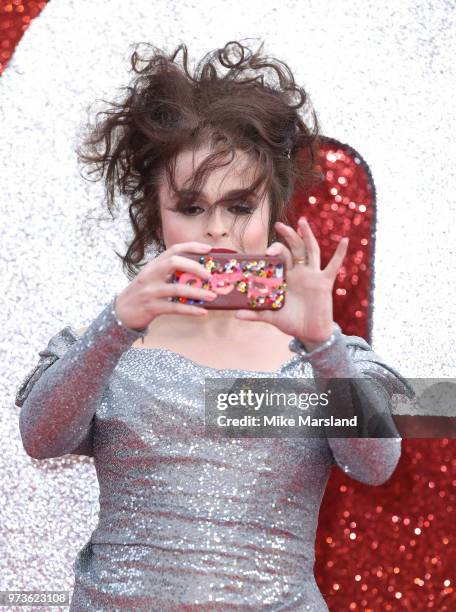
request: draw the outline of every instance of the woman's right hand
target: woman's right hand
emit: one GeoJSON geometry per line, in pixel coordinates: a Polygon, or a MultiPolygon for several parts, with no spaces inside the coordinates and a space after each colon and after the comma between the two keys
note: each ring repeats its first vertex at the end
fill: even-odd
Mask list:
{"type": "Polygon", "coordinates": [[[148,263],[122,292],[117,295],[115,302],[115,314],[122,324],[129,328],[138,330],[148,326],[155,317],[164,314],[184,314],[197,316],[207,314],[207,310],[199,306],[169,301],[170,297],[184,297],[192,299],[209,301],[215,298],[217,294],[209,290],[182,284],[169,282],[173,273],[178,270],[195,274],[205,280],[211,277],[210,273],[203,265],[180,254],[182,252],[190,252],[198,254],[207,254],[212,247],[208,244],[197,242],[186,242],[175,244],[148,263]]]}

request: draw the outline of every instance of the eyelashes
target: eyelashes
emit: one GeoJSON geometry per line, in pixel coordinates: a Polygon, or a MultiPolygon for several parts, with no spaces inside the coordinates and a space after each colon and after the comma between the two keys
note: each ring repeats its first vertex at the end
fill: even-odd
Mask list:
{"type": "MultiPolygon", "coordinates": [[[[242,216],[251,214],[255,211],[256,207],[252,205],[241,203],[243,204],[238,204],[227,207],[227,210],[235,210],[234,214],[242,216]]],[[[198,206],[195,204],[183,204],[174,209],[177,210],[186,216],[197,216],[202,213],[196,212],[197,209],[205,211],[202,207],[198,206]]]]}

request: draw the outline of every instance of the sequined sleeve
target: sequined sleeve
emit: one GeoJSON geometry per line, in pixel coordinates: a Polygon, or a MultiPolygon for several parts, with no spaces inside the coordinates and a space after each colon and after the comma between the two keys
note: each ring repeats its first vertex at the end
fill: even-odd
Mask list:
{"type": "Polygon", "coordinates": [[[135,340],[145,335],[147,329],[135,330],[123,326],[117,318],[114,310],[115,296],[91,323],[83,335],[79,337],[72,333],[70,327],[66,327],[51,338],[46,349],[39,352],[40,359],[21,384],[16,395],[16,405],[20,407],[19,426],[24,449],[32,457],[38,459],[57,457],[70,453],[91,455],[91,439],[93,420],[96,408],[102,397],[105,386],[123,352],[128,349],[135,340]]]}
{"type": "Polygon", "coordinates": [[[344,416],[358,415],[359,427],[352,438],[328,437],[328,442],[335,462],[342,470],[353,478],[369,485],[380,485],[387,481],[397,466],[401,453],[401,438],[393,419],[391,411],[391,399],[394,394],[403,394],[410,398],[414,396],[413,388],[409,384],[395,369],[388,365],[376,354],[365,340],[357,336],[345,336],[338,325],[334,323],[333,333],[328,341],[309,352],[296,337],[290,343],[290,349],[300,355],[303,360],[311,364],[318,391],[326,390],[330,379],[348,379],[350,383],[343,388],[350,389],[344,397],[344,416]]]}

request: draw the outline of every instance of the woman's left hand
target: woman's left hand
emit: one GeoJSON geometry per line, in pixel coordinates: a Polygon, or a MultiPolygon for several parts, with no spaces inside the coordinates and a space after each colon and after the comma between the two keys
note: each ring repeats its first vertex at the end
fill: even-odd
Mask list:
{"type": "Polygon", "coordinates": [[[333,330],[333,306],[332,291],[337,274],[346,254],[349,238],[342,238],[338,244],[333,256],[324,270],[321,270],[320,249],[317,241],[307,221],[302,216],[298,222],[297,232],[291,227],[279,222],[274,225],[276,229],[288,243],[289,248],[279,242],[272,243],[264,253],[271,255],[282,255],[286,261],[286,285],[285,304],[281,309],[256,311],[243,309],[237,311],[236,317],[243,320],[262,321],[274,325],[286,334],[297,338],[310,350],[330,337],[333,330]],[[307,257],[308,264],[294,262],[294,258],[307,257]]]}

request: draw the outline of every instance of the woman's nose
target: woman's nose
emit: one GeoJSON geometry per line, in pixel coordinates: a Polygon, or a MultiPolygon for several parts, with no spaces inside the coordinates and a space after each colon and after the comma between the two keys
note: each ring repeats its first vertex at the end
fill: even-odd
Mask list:
{"type": "Polygon", "coordinates": [[[219,236],[226,236],[228,228],[226,219],[224,219],[220,211],[216,211],[208,218],[206,229],[206,233],[212,237],[219,236]]]}

